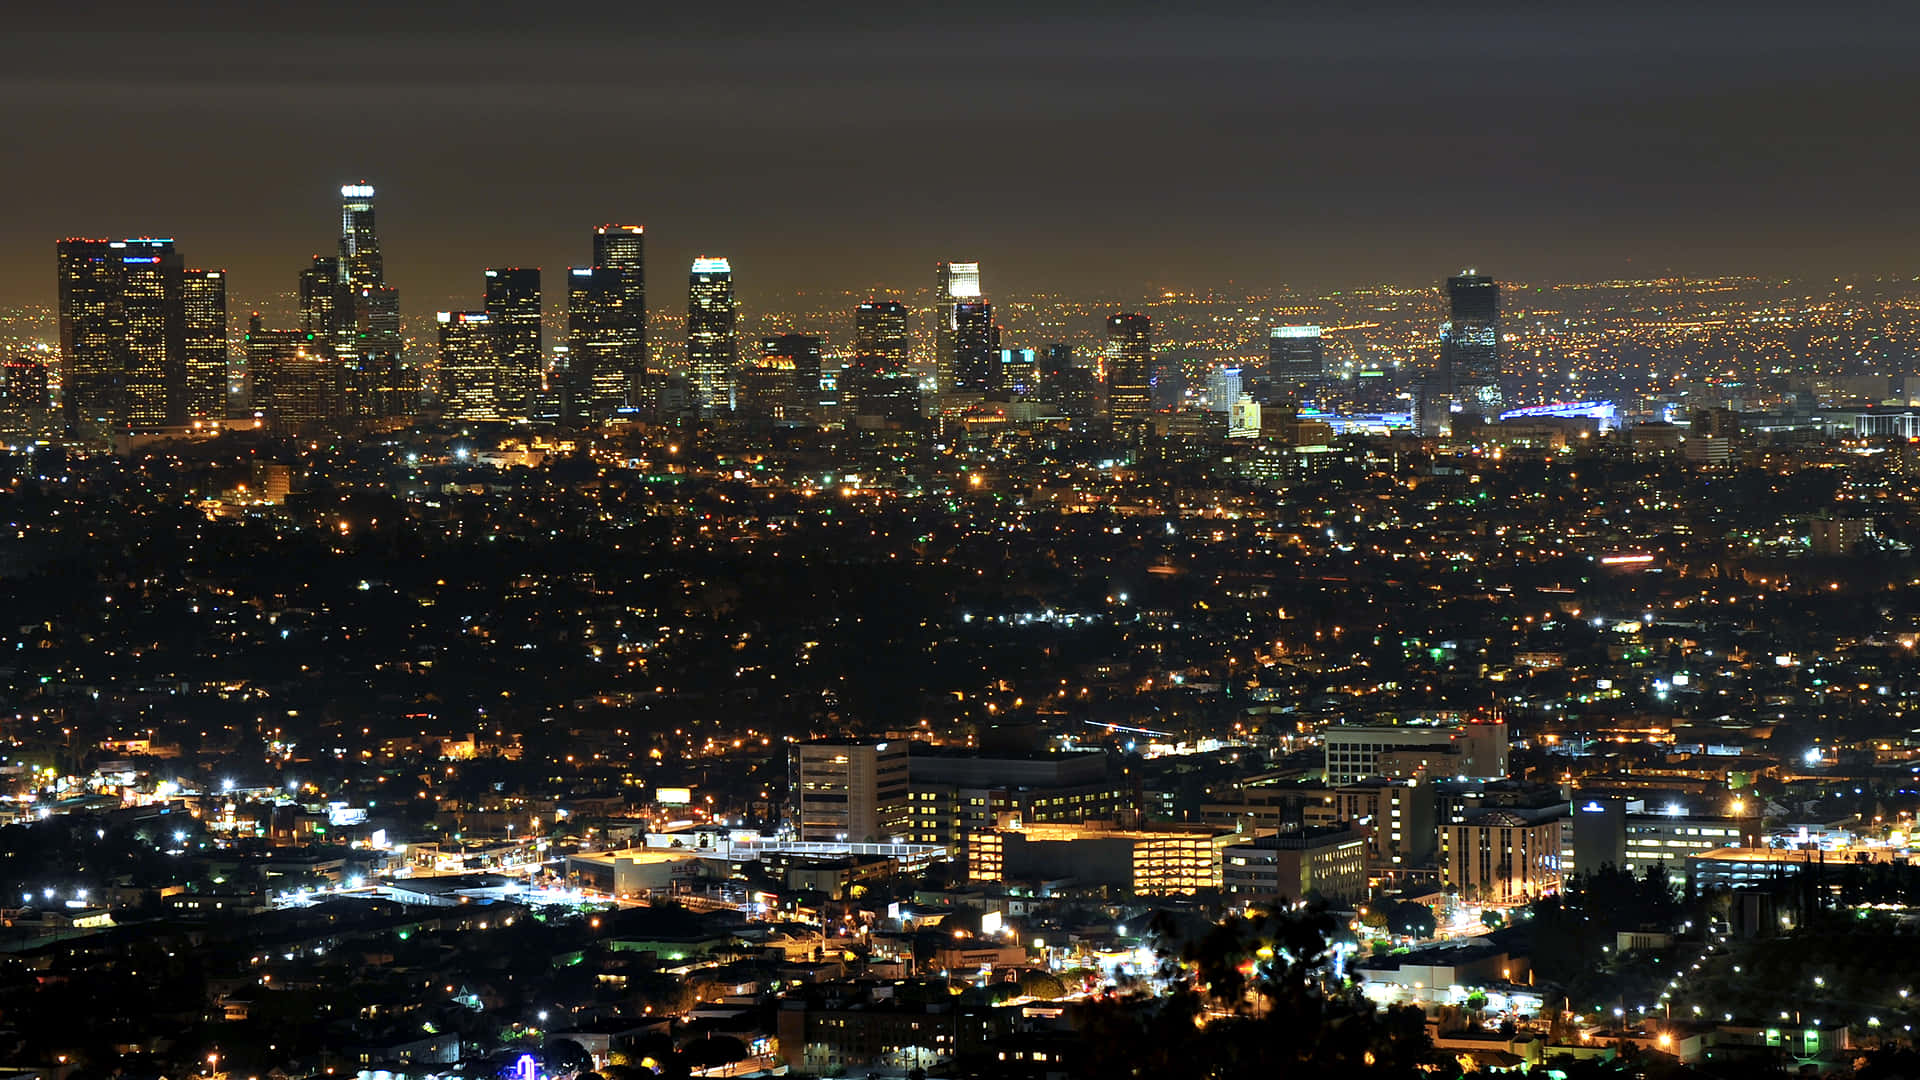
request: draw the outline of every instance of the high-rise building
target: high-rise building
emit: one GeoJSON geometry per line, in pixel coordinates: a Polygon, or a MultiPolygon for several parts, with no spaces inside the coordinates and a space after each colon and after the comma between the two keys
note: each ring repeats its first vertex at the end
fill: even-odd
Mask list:
{"type": "Polygon", "coordinates": [[[1325,374],[1322,327],[1314,325],[1276,326],[1270,330],[1268,377],[1280,382],[1310,382],[1322,378],[1325,374]]]}
{"type": "Polygon", "coordinates": [[[43,355],[35,353],[23,353],[7,357],[0,365],[0,411],[13,414],[47,409],[50,405],[50,381],[47,361],[43,355]]]}
{"type": "Polygon", "coordinates": [[[330,342],[321,335],[307,330],[266,330],[257,311],[251,316],[244,346],[253,406],[276,431],[293,431],[334,418],[339,384],[339,371],[330,342]]]}
{"type": "Polygon", "coordinates": [[[756,421],[779,421],[797,419],[803,412],[803,404],[797,389],[798,379],[793,359],[765,347],[771,345],[771,340],[762,340],[763,352],[753,359],[742,363],[735,370],[733,383],[734,415],[742,419],[756,421]]]}
{"type": "Polygon", "coordinates": [[[795,749],[798,756],[796,786],[800,839],[804,842],[883,842],[907,832],[909,783],[908,745],[903,741],[866,742],[827,740],[799,744],[795,749]]]}
{"type": "Polygon", "coordinates": [[[310,266],[299,275],[300,329],[315,335],[320,344],[338,356],[351,357],[355,350],[352,297],[342,274],[340,261],[337,257],[314,255],[310,266]]]}
{"type": "Polygon", "coordinates": [[[1256,439],[1260,437],[1262,425],[1261,406],[1252,396],[1242,393],[1231,406],[1228,424],[1227,439],[1256,439]]]}
{"type": "Polygon", "coordinates": [[[1107,359],[1106,374],[1109,416],[1116,429],[1133,429],[1148,419],[1150,410],[1151,322],[1146,315],[1134,313],[1116,313],[1107,319],[1107,359]]]}
{"type": "Polygon", "coordinates": [[[1211,369],[1208,376],[1208,407],[1211,411],[1224,413],[1229,412],[1242,396],[1242,380],[1240,367],[1223,365],[1211,369]]]}
{"type": "Polygon", "coordinates": [[[801,409],[811,411],[820,403],[822,385],[823,341],[817,336],[798,334],[785,334],[762,338],[762,356],[782,358],[791,364],[793,391],[801,409]]]}
{"type": "Polygon", "coordinates": [[[1492,278],[1468,269],[1447,280],[1451,319],[1441,327],[1440,372],[1453,401],[1461,411],[1491,419],[1504,409],[1503,375],[1499,335],[1499,288],[1492,278]]]}
{"type": "MultiPolygon", "coordinates": [[[[189,416],[185,269],[171,239],[143,238],[118,241],[70,239],[57,244],[63,387],[67,425],[99,432],[182,424],[189,416]]],[[[201,304],[200,316],[212,319],[210,306],[201,304]]],[[[224,321],[217,332],[224,340],[224,321]]]]}
{"type": "Polygon", "coordinates": [[[917,385],[910,373],[910,338],[908,308],[900,302],[871,299],[859,305],[855,313],[855,338],[851,361],[841,377],[841,399],[856,415],[881,416],[903,420],[918,411],[917,385]]]}
{"type": "Polygon", "coordinates": [[[908,366],[910,347],[907,307],[896,301],[869,300],[859,305],[855,313],[855,339],[853,365],[859,373],[886,376],[905,374],[908,366]]]}
{"type": "Polygon", "coordinates": [[[1000,388],[1013,395],[1024,396],[1038,394],[1040,385],[1040,375],[1037,351],[1031,348],[1002,348],[998,350],[999,366],[997,377],[1000,388]]]}
{"type": "Polygon", "coordinates": [[[363,182],[341,186],[340,192],[342,203],[342,221],[340,245],[340,263],[347,281],[365,285],[384,284],[384,265],[377,232],[373,199],[375,192],[372,186],[363,182]]]}
{"type": "Polygon", "coordinates": [[[57,243],[57,258],[60,355],[65,421],[71,430],[90,426],[115,427],[119,422],[124,381],[119,283],[121,254],[105,239],[70,238],[57,243]]]}
{"type": "Polygon", "coordinates": [[[702,409],[720,411],[732,409],[732,379],[738,363],[737,313],[730,262],[725,258],[701,256],[693,261],[690,275],[687,325],[689,370],[702,409]]]}
{"type": "Polygon", "coordinates": [[[384,279],[384,261],[376,227],[373,186],[362,182],[341,186],[342,225],[337,266],[340,284],[351,307],[352,348],[341,350],[344,410],[350,415],[384,417],[410,414],[414,408],[416,387],[404,361],[398,292],[384,279]]]}
{"type": "Polygon", "coordinates": [[[1075,367],[1072,347],[1064,343],[1047,343],[1040,351],[1040,375],[1044,392],[1053,393],[1057,384],[1064,380],[1075,367]]]}
{"type": "Polygon", "coordinates": [[[572,423],[590,417],[604,417],[623,407],[636,404],[648,366],[647,310],[645,293],[644,226],[603,223],[594,230],[592,266],[570,268],[568,282],[568,367],[560,381],[565,403],[563,411],[572,423]]]}
{"type": "Polygon", "coordinates": [[[122,242],[121,306],[124,331],[125,373],[124,421],[131,428],[148,428],[178,425],[187,420],[183,267],[171,240],[139,239],[122,242]]]}
{"type": "Polygon", "coordinates": [[[187,269],[183,273],[184,354],[187,416],[197,419],[223,420],[228,414],[228,358],[226,277],[224,271],[187,269]]]}
{"type": "Polygon", "coordinates": [[[539,268],[490,268],[485,271],[485,309],[495,333],[494,352],[499,371],[498,405],[505,416],[530,416],[535,398],[542,386],[544,357],[541,306],[541,277],[539,268]]]}
{"type": "Polygon", "coordinates": [[[1041,354],[1041,394],[1043,399],[1057,404],[1063,413],[1074,421],[1077,426],[1090,422],[1098,412],[1099,387],[1093,371],[1075,363],[1071,346],[1061,343],[1051,343],[1043,347],[1041,354]]]}
{"type": "Polygon", "coordinates": [[[445,415],[448,419],[469,420],[492,420],[502,418],[499,402],[503,378],[497,350],[498,333],[487,312],[439,312],[440,383],[445,415]]]}
{"type": "Polygon", "coordinates": [[[936,265],[936,280],[933,311],[936,385],[942,394],[961,388],[957,385],[958,313],[955,308],[959,302],[975,302],[983,300],[979,262],[941,262],[936,265]]]}
{"type": "Polygon", "coordinates": [[[950,381],[942,386],[946,391],[979,393],[994,392],[1000,389],[998,326],[994,323],[992,303],[982,300],[963,300],[949,305],[946,310],[951,317],[950,381]]]}

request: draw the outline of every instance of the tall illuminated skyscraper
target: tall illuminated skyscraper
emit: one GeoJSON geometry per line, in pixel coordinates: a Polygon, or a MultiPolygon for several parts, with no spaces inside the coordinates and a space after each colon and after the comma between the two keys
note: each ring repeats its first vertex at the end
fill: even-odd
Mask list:
{"type": "MultiPolygon", "coordinates": [[[[185,269],[171,239],[143,238],[117,241],[70,239],[56,245],[64,403],[67,423],[71,429],[95,435],[130,429],[180,425],[192,415],[188,371],[189,320],[185,269]]],[[[224,285],[217,298],[210,294],[203,272],[197,272],[194,336],[202,344],[216,338],[224,352],[224,285]]],[[[223,403],[212,415],[225,416],[223,403]]]]}
{"type": "Polygon", "coordinates": [[[976,262],[941,262],[936,264],[936,279],[933,314],[935,352],[936,384],[940,392],[950,392],[957,388],[958,303],[982,300],[980,264],[976,262]]]}
{"type": "Polygon", "coordinates": [[[1312,325],[1275,326],[1270,330],[1268,376],[1277,381],[1290,382],[1309,381],[1321,378],[1324,372],[1323,334],[1321,327],[1312,325]]]}
{"type": "Polygon", "coordinates": [[[782,358],[792,363],[794,391],[803,408],[812,411],[820,402],[824,348],[822,339],[818,336],[791,333],[763,338],[761,344],[763,356],[782,358]]]}
{"type": "Polygon", "coordinates": [[[458,420],[493,420],[503,417],[499,404],[503,379],[497,351],[497,330],[486,311],[474,312],[439,312],[436,317],[439,324],[440,384],[445,417],[458,420]]]}
{"type": "Polygon", "coordinates": [[[377,233],[375,212],[373,206],[374,188],[364,182],[344,185],[339,189],[342,201],[342,220],[340,246],[340,262],[345,274],[345,280],[362,284],[384,284],[384,265],[377,233]]]}
{"type": "Polygon", "coordinates": [[[1499,289],[1493,278],[1468,270],[1447,280],[1451,319],[1441,327],[1440,376],[1457,407],[1463,412],[1490,418],[1497,416],[1504,407],[1503,373],[1499,337],[1499,289]]]}
{"type": "Polygon", "coordinates": [[[333,419],[335,413],[334,399],[339,387],[339,372],[330,343],[319,334],[304,330],[270,330],[263,327],[260,313],[252,313],[244,345],[254,411],[264,415],[268,424],[276,431],[292,432],[333,419]]]}
{"type": "Polygon", "coordinates": [[[341,186],[342,218],[338,266],[340,282],[351,304],[352,348],[342,351],[346,412],[362,416],[400,416],[413,411],[415,387],[404,363],[398,292],[384,280],[384,261],[376,227],[373,186],[363,182],[341,186]]]}
{"type": "Polygon", "coordinates": [[[539,268],[492,268],[485,271],[485,309],[495,333],[495,357],[500,371],[499,406],[507,416],[530,416],[534,398],[541,388],[544,358],[541,307],[541,277],[539,268]]]}
{"type": "Polygon", "coordinates": [[[851,360],[840,379],[841,401],[850,406],[854,413],[903,419],[918,411],[917,381],[910,372],[911,348],[908,308],[900,302],[871,299],[855,308],[855,335],[851,360]]]}
{"type": "Polygon", "coordinates": [[[228,414],[228,358],[226,276],[224,271],[187,269],[183,273],[184,358],[186,386],[186,410],[189,418],[223,420],[228,414]]]}
{"type": "Polygon", "coordinates": [[[908,368],[910,345],[907,307],[896,301],[869,300],[859,305],[855,313],[855,336],[853,366],[862,374],[893,376],[904,374],[908,368]]]}
{"type": "Polygon", "coordinates": [[[1000,390],[999,340],[991,303],[981,300],[953,302],[947,309],[952,325],[949,381],[944,387],[954,392],[986,393],[1000,390]]]}
{"type": "Polygon", "coordinates": [[[137,239],[119,242],[121,253],[120,301],[124,332],[125,379],[124,422],[133,429],[180,425],[187,419],[183,266],[171,239],[137,239]]]}
{"type": "Polygon", "coordinates": [[[109,429],[118,426],[124,385],[121,340],[123,333],[119,295],[120,253],[105,239],[69,238],[57,243],[57,275],[60,339],[60,359],[66,424],[70,430],[109,429]]]}
{"type": "Polygon", "coordinates": [[[593,262],[591,266],[570,268],[568,279],[568,368],[560,380],[566,400],[562,411],[572,423],[592,416],[605,416],[622,407],[638,403],[639,388],[648,368],[647,310],[645,293],[644,226],[606,223],[596,228],[593,238],[593,262]]]}
{"type": "Polygon", "coordinates": [[[730,263],[727,259],[702,256],[694,260],[691,268],[687,324],[689,369],[699,407],[724,412],[731,408],[731,381],[738,364],[737,314],[730,263]]]}
{"type": "Polygon", "coordinates": [[[1151,321],[1146,315],[1134,313],[1116,313],[1107,320],[1106,374],[1109,416],[1116,430],[1132,430],[1148,419],[1150,410],[1151,340],[1151,321]]]}

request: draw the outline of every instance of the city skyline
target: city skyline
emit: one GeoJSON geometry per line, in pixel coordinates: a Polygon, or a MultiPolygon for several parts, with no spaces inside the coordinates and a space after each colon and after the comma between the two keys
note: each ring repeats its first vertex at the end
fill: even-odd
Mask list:
{"type": "Polygon", "coordinates": [[[991,8],[959,26],[907,13],[886,21],[843,16],[801,33],[772,14],[762,34],[666,20],[666,33],[630,40],[563,20],[509,39],[499,32],[438,33],[404,18],[379,45],[250,17],[246,31],[181,24],[163,54],[136,53],[109,74],[79,63],[80,52],[114,44],[42,15],[12,37],[0,94],[25,121],[19,141],[67,167],[16,169],[18,210],[0,216],[0,303],[50,303],[42,252],[52,235],[174,235],[232,274],[237,293],[259,295],[285,262],[332,246],[310,210],[335,177],[368,175],[379,186],[394,285],[426,311],[464,293],[472,270],[492,264],[562,268],[577,260],[577,229],[601,220],[646,222],[659,266],[725,249],[745,268],[744,297],[923,281],[926,263],[954,251],[992,264],[1003,294],[1061,287],[1348,286],[1375,280],[1433,280],[1462,264],[1498,267],[1502,277],[1590,280],[1658,273],[1904,273],[1910,264],[1899,224],[1911,218],[1899,178],[1914,170],[1884,104],[1917,78],[1909,59],[1920,33],[1910,14],[1874,8],[1808,27],[1767,6],[1736,22],[1630,6],[1601,19],[1564,13],[1475,10],[1452,22],[1393,6],[1365,15],[1216,12],[1167,24],[1124,5],[1096,26],[991,8]],[[905,121],[937,100],[964,101],[1013,168],[944,172],[934,167],[937,132],[905,121]],[[512,129],[529,161],[567,160],[567,168],[474,173],[439,148],[447,130],[474,153],[512,129]],[[1145,147],[1130,170],[1096,169],[1118,123],[1145,147]],[[868,130],[890,131],[886,172],[868,130]],[[472,72],[502,67],[542,74],[479,79],[472,72]],[[307,138],[235,136],[259,130],[305,131],[307,138]],[[307,69],[347,87],[320,93],[307,69]],[[139,172],[104,167],[109,159],[143,161],[139,172]],[[196,125],[154,123],[182,109],[196,125]],[[364,104],[381,122],[352,125],[364,104]],[[585,160],[570,150],[597,135],[585,160]]]}

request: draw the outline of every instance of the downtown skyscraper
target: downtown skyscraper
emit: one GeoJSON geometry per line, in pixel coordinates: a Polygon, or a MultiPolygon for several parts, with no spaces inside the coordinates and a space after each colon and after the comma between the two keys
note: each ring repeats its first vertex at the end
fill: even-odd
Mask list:
{"type": "Polygon", "coordinates": [[[225,418],[226,337],[224,273],[186,269],[171,239],[145,238],[114,241],[74,238],[56,244],[57,276],[65,421],[70,431],[98,436],[133,429],[151,429],[185,424],[191,419],[225,418]]]}
{"type": "Polygon", "coordinates": [[[693,260],[690,274],[687,323],[688,365],[697,405],[701,410],[727,411],[732,408],[732,380],[738,364],[737,314],[730,263],[727,259],[702,256],[693,260]]]}
{"type": "Polygon", "coordinates": [[[485,311],[493,328],[498,407],[507,416],[530,416],[543,383],[541,275],[539,268],[490,268],[485,271],[485,311]]]}
{"type": "Polygon", "coordinates": [[[1447,396],[1458,411],[1490,419],[1497,417],[1504,407],[1503,371],[1499,337],[1499,288],[1492,278],[1468,269],[1447,280],[1450,320],[1442,325],[1439,376],[1447,396]]]}
{"type": "Polygon", "coordinates": [[[954,302],[947,310],[952,323],[951,358],[949,362],[950,392],[991,393],[1002,389],[1000,368],[998,328],[994,321],[992,303],[982,300],[954,302]]]}
{"type": "Polygon", "coordinates": [[[1151,321],[1146,315],[1135,313],[1116,313],[1107,320],[1106,380],[1108,393],[1108,414],[1117,434],[1133,435],[1148,418],[1151,407],[1151,321]]]}
{"type": "Polygon", "coordinates": [[[228,322],[226,276],[224,271],[188,268],[182,274],[182,313],[184,321],[184,352],[186,411],[190,418],[202,420],[220,420],[228,416],[228,322]]]}
{"type": "Polygon", "coordinates": [[[499,332],[487,311],[438,312],[436,316],[439,330],[439,376],[443,414],[448,420],[494,420],[504,418],[500,407],[502,366],[498,356],[499,332]]]}
{"type": "Polygon", "coordinates": [[[348,314],[342,316],[352,331],[341,330],[339,361],[343,367],[342,402],[347,415],[365,417],[405,416],[413,411],[416,388],[404,363],[398,293],[384,278],[384,259],[377,231],[373,201],[376,189],[364,182],[341,186],[341,220],[337,285],[342,291],[348,314]]]}
{"type": "Polygon", "coordinates": [[[603,224],[594,229],[591,266],[569,268],[567,283],[568,334],[566,370],[554,373],[562,400],[560,414],[570,422],[605,417],[622,408],[638,404],[649,363],[643,225],[603,224]]]}
{"type": "Polygon", "coordinates": [[[936,280],[932,315],[935,356],[934,362],[936,386],[941,394],[957,390],[957,355],[959,332],[957,305],[964,302],[979,302],[982,298],[980,264],[976,262],[941,262],[936,264],[936,280]]]}
{"type": "Polygon", "coordinates": [[[850,362],[840,379],[841,401],[852,408],[853,413],[902,421],[918,413],[919,406],[918,381],[910,374],[911,344],[908,308],[900,302],[871,299],[856,307],[854,345],[850,362]]]}

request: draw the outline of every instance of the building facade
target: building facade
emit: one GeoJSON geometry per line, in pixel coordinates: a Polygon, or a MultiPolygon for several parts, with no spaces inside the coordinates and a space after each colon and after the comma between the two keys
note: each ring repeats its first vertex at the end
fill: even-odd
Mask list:
{"type": "Polygon", "coordinates": [[[796,749],[799,838],[804,841],[878,842],[907,834],[909,782],[907,744],[901,740],[873,742],[847,741],[819,741],[800,744],[796,749]]]}
{"type": "Polygon", "coordinates": [[[1311,896],[1342,905],[1360,902],[1369,896],[1366,831],[1349,825],[1281,831],[1227,847],[1223,853],[1222,890],[1229,902],[1239,904],[1304,900],[1311,896]]]}
{"type": "Polygon", "coordinates": [[[1148,418],[1151,408],[1151,321],[1147,316],[1135,313],[1116,313],[1107,319],[1106,379],[1109,417],[1116,429],[1136,430],[1148,418]]]}
{"type": "Polygon", "coordinates": [[[1504,408],[1503,372],[1499,331],[1499,288],[1492,278],[1469,269],[1447,280],[1450,318],[1441,328],[1441,369],[1454,404],[1460,411],[1486,418],[1496,417],[1504,408]]]}
{"type": "Polygon", "coordinates": [[[1463,823],[1442,825],[1441,876],[1443,883],[1457,888],[1462,896],[1495,904],[1522,902],[1557,891],[1561,881],[1561,816],[1558,808],[1546,812],[1502,808],[1473,812],[1463,823]]]}
{"type": "Polygon", "coordinates": [[[702,409],[724,412],[732,408],[733,378],[739,362],[737,330],[737,312],[730,261],[724,258],[702,256],[693,261],[690,277],[687,324],[689,372],[702,409]]]}
{"type": "Polygon", "coordinates": [[[504,415],[523,417],[531,415],[536,395],[541,391],[544,380],[544,356],[542,320],[541,276],[539,268],[490,268],[485,271],[485,310],[494,335],[493,347],[499,383],[497,390],[497,406],[504,415]]]}

